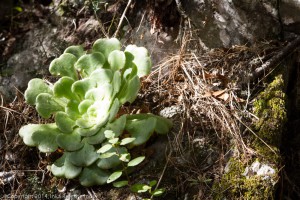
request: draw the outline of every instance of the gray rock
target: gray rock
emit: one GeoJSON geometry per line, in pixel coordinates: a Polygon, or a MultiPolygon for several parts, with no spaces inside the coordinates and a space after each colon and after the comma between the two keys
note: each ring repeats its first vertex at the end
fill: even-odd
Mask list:
{"type": "Polygon", "coordinates": [[[48,69],[50,60],[60,55],[65,46],[64,45],[61,40],[58,39],[57,34],[57,29],[52,27],[48,25],[42,25],[37,29],[33,29],[26,34],[24,38],[22,43],[17,45],[16,53],[10,57],[8,61],[6,66],[1,69],[1,73],[5,71],[5,74],[0,74],[0,93],[6,101],[10,101],[14,98],[16,93],[16,89],[23,92],[27,88],[27,84],[30,79],[40,76],[48,74],[48,69]]]}
{"type": "Polygon", "coordinates": [[[229,47],[233,45],[237,45],[249,43],[253,43],[260,40],[271,39],[276,39],[279,35],[281,31],[281,26],[279,18],[279,14],[281,15],[283,23],[284,30],[300,33],[300,2],[296,0],[283,0],[278,7],[276,0],[264,0],[260,1],[242,0],[224,0],[220,1],[214,0],[210,1],[204,0],[191,0],[185,1],[181,0],[184,9],[194,25],[199,31],[200,42],[205,46],[210,48],[229,47]],[[280,13],[277,12],[279,7],[280,13]]]}

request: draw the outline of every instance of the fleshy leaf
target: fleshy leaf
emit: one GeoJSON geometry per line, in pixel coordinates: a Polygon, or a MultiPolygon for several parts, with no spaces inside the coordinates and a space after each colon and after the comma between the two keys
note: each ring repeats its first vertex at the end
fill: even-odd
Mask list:
{"type": "Polygon", "coordinates": [[[155,128],[155,132],[159,134],[167,134],[169,132],[173,125],[172,121],[166,118],[160,116],[154,115],[150,113],[141,113],[143,114],[138,114],[128,115],[127,118],[129,120],[142,120],[147,119],[151,117],[153,117],[157,119],[156,127],[155,128]]]}
{"type": "Polygon", "coordinates": [[[70,179],[76,178],[80,173],[82,169],[82,167],[78,167],[72,164],[68,159],[68,153],[64,153],[64,155],[60,158],[55,161],[51,166],[51,169],[50,169],[54,176],[60,177],[64,177],[70,179]]]}
{"type": "MultiPolygon", "coordinates": [[[[107,158],[102,158],[98,161],[97,162],[97,166],[102,169],[110,169],[117,166],[122,162],[119,158],[118,155],[114,155],[107,158]]],[[[122,154],[127,153],[127,149],[123,147],[113,147],[106,152],[107,153],[111,153],[122,154]]]]}
{"type": "Polygon", "coordinates": [[[101,185],[106,184],[108,178],[110,174],[110,173],[105,170],[103,170],[94,165],[92,165],[92,166],[84,168],[83,172],[81,173],[79,178],[80,184],[86,187],[92,186],[95,185],[101,185]]]}
{"type": "Polygon", "coordinates": [[[95,101],[88,99],[83,100],[80,104],[79,103],[78,109],[81,114],[86,113],[88,109],[94,102],[95,101]]]}
{"type": "Polygon", "coordinates": [[[115,38],[111,38],[109,39],[103,38],[105,39],[99,39],[94,43],[93,48],[93,52],[100,52],[104,54],[105,58],[108,58],[109,54],[113,51],[116,50],[120,50],[121,48],[121,44],[119,40],[115,38]]]}
{"type": "Polygon", "coordinates": [[[110,183],[116,180],[122,176],[122,171],[117,171],[113,173],[112,173],[107,180],[107,183],[110,183]]]}
{"type": "Polygon", "coordinates": [[[93,52],[95,53],[88,54],[81,56],[77,62],[75,63],[75,67],[80,73],[82,77],[87,77],[94,71],[99,68],[102,68],[105,62],[105,58],[103,54],[99,52],[93,52]]]}
{"type": "Polygon", "coordinates": [[[79,46],[71,46],[66,49],[65,49],[64,53],[69,53],[74,55],[78,59],[83,55],[85,54],[84,50],[82,46],[78,45],[79,46]]]}
{"type": "Polygon", "coordinates": [[[37,142],[33,140],[32,139],[32,134],[40,129],[43,125],[37,124],[27,124],[29,125],[22,126],[20,130],[19,129],[19,134],[23,139],[23,141],[26,145],[31,146],[37,146],[37,142]]]}
{"type": "Polygon", "coordinates": [[[92,127],[96,125],[96,121],[95,117],[90,117],[89,115],[85,114],[83,115],[82,116],[82,117],[77,119],[76,121],[76,125],[80,127],[80,128],[87,129],[92,127]]]}
{"type": "Polygon", "coordinates": [[[74,82],[74,80],[72,78],[65,76],[61,78],[54,84],[54,86],[53,91],[54,89],[54,95],[57,97],[65,97],[65,98],[78,100],[78,98],[71,90],[72,85],[74,82]]]}
{"type": "Polygon", "coordinates": [[[157,119],[153,117],[150,117],[150,118],[142,120],[127,120],[126,126],[125,129],[126,130],[130,133],[132,137],[137,138],[131,144],[135,146],[141,145],[142,144],[146,142],[150,137],[154,131],[155,129],[157,119]]]}
{"type": "Polygon", "coordinates": [[[90,78],[96,81],[98,87],[104,84],[111,83],[111,82],[113,78],[113,74],[112,70],[108,69],[98,69],[94,71],[93,71],[90,76],[89,78],[90,78]]]}
{"type": "Polygon", "coordinates": [[[75,125],[75,121],[70,118],[69,117],[65,112],[57,112],[55,116],[55,121],[57,126],[62,132],[66,133],[70,133],[72,132],[75,125]]]}
{"type": "Polygon", "coordinates": [[[140,80],[138,76],[134,76],[133,78],[128,81],[117,96],[117,97],[122,105],[123,104],[126,102],[132,103],[136,98],[139,90],[140,88],[140,80]]]}
{"type": "Polygon", "coordinates": [[[77,81],[73,84],[71,89],[73,93],[77,94],[82,99],[84,99],[86,92],[90,90],[91,89],[96,87],[96,81],[92,79],[88,78],[84,78],[86,79],[79,80],[77,81]]]}
{"type": "Polygon", "coordinates": [[[116,71],[122,69],[125,65],[126,58],[124,52],[123,52],[119,50],[115,50],[111,52],[108,57],[108,63],[110,64],[110,68],[114,71],[116,71]]]}
{"type": "Polygon", "coordinates": [[[125,128],[126,122],[126,115],[122,115],[122,116],[117,119],[116,119],[112,122],[107,124],[106,129],[107,130],[112,130],[114,132],[115,136],[115,137],[119,137],[123,132],[125,128]]]}
{"type": "Polygon", "coordinates": [[[80,135],[85,137],[89,137],[94,135],[100,130],[101,126],[95,125],[89,128],[76,128],[75,132],[80,135]]]}
{"type": "Polygon", "coordinates": [[[52,114],[58,111],[64,111],[64,108],[62,104],[65,102],[61,102],[61,100],[55,98],[50,94],[46,93],[42,93],[38,95],[36,99],[36,109],[41,116],[46,119],[50,117],[51,115],[52,114]],[[61,103],[58,103],[59,102],[61,103]]]}
{"type": "Polygon", "coordinates": [[[75,120],[81,116],[78,109],[78,103],[79,105],[78,101],[74,100],[70,100],[67,104],[66,109],[65,107],[66,112],[71,119],[75,120]]]}
{"type": "Polygon", "coordinates": [[[88,137],[85,138],[85,139],[89,144],[93,144],[93,145],[102,143],[105,139],[106,139],[104,135],[104,130],[105,130],[103,127],[101,130],[100,128],[100,132],[99,130],[95,135],[88,137]]]}
{"type": "Polygon", "coordinates": [[[34,78],[28,82],[28,87],[26,90],[24,95],[25,97],[26,102],[31,105],[35,105],[36,103],[36,99],[39,94],[44,93],[52,94],[52,90],[51,89],[43,80],[38,78],[34,78]]]}
{"type": "Polygon", "coordinates": [[[39,129],[34,131],[32,134],[32,139],[40,151],[46,153],[50,152],[54,152],[58,147],[58,145],[56,142],[56,137],[61,133],[58,129],[55,124],[41,124],[40,126],[39,124],[39,129]]]}
{"type": "Polygon", "coordinates": [[[121,85],[121,73],[118,71],[117,70],[114,74],[112,84],[113,82],[113,97],[120,91],[121,85]]]}
{"type": "Polygon", "coordinates": [[[127,166],[132,167],[137,165],[144,161],[145,157],[146,156],[140,156],[142,157],[138,157],[130,161],[127,165],[127,166]]]}
{"type": "Polygon", "coordinates": [[[52,75],[61,76],[67,76],[75,80],[77,80],[78,79],[76,69],[75,71],[74,64],[76,63],[77,59],[73,54],[67,53],[65,53],[60,56],[60,57],[53,60],[50,64],[49,70],[52,75]]]}
{"type": "Polygon", "coordinates": [[[85,97],[86,99],[90,99],[95,101],[100,100],[100,101],[106,98],[107,99],[111,99],[112,97],[112,92],[113,88],[112,88],[111,84],[105,84],[96,88],[91,89],[86,93],[85,97]]]}
{"type": "Polygon", "coordinates": [[[89,166],[95,162],[98,158],[98,155],[95,150],[94,146],[91,145],[87,143],[85,143],[83,147],[79,150],[74,152],[71,152],[69,158],[71,163],[77,166],[81,166],[84,167],[89,166]]]}
{"type": "Polygon", "coordinates": [[[120,107],[119,101],[116,97],[112,105],[111,104],[110,112],[108,121],[109,119],[109,123],[110,122],[115,119],[116,116],[118,112],[120,107]]]}
{"type": "Polygon", "coordinates": [[[129,58],[132,57],[127,55],[130,54],[134,57],[133,58],[132,62],[137,66],[138,70],[138,76],[141,77],[142,77],[149,74],[151,70],[151,60],[149,56],[149,54],[146,48],[142,47],[138,47],[135,45],[128,45],[125,50],[126,58],[126,60],[129,56],[129,58]]]}
{"type": "Polygon", "coordinates": [[[70,152],[79,150],[80,149],[85,145],[82,143],[81,142],[81,136],[74,132],[70,134],[61,134],[57,136],[56,141],[59,146],[65,150],[70,152]]]}

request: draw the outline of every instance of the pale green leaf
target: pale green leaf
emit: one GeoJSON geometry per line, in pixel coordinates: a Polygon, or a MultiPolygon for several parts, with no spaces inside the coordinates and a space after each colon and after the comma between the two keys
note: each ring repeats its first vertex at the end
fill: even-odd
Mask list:
{"type": "Polygon", "coordinates": [[[77,95],[82,99],[86,98],[85,97],[86,92],[90,90],[91,89],[96,87],[96,81],[92,79],[88,78],[84,78],[86,79],[79,80],[77,81],[73,84],[71,89],[73,93],[77,95]]]}
{"type": "Polygon", "coordinates": [[[36,103],[36,99],[39,94],[44,93],[53,94],[52,90],[51,89],[43,80],[38,78],[34,78],[28,82],[28,86],[24,94],[25,99],[27,103],[31,105],[35,105],[36,103]]]}
{"type": "Polygon", "coordinates": [[[56,137],[56,141],[59,146],[65,150],[70,152],[72,151],[76,151],[82,148],[84,145],[85,144],[81,143],[81,136],[74,132],[70,134],[61,134],[56,137]]]}
{"type": "Polygon", "coordinates": [[[102,68],[105,62],[105,58],[103,54],[99,52],[95,52],[95,53],[88,54],[81,56],[75,64],[75,68],[79,71],[82,77],[87,77],[91,75],[91,73],[97,69],[102,68]]]}
{"type": "Polygon", "coordinates": [[[113,185],[114,187],[118,188],[123,187],[128,185],[128,181],[116,181],[118,182],[114,182],[113,185]]]}
{"type": "Polygon", "coordinates": [[[162,189],[153,190],[155,191],[151,192],[152,195],[156,197],[159,196],[161,196],[165,191],[165,189],[161,188],[162,189]]]}
{"type": "Polygon", "coordinates": [[[146,142],[150,137],[154,131],[155,129],[157,119],[153,117],[150,117],[150,118],[142,120],[127,120],[125,130],[127,130],[132,137],[136,138],[131,144],[135,146],[141,145],[142,144],[146,142]]]}
{"type": "Polygon", "coordinates": [[[89,187],[95,185],[102,185],[107,183],[107,180],[110,174],[108,171],[99,168],[95,165],[92,165],[92,166],[84,168],[82,173],[81,173],[79,178],[80,184],[86,187],[89,187]]]}
{"type": "Polygon", "coordinates": [[[115,133],[111,130],[108,130],[104,131],[104,134],[106,138],[111,139],[115,137],[115,133]]]}
{"type": "Polygon", "coordinates": [[[146,156],[142,156],[138,157],[130,161],[127,165],[128,167],[132,167],[137,165],[144,161],[145,157],[146,156]]]}
{"type": "Polygon", "coordinates": [[[117,70],[114,74],[112,83],[113,85],[113,96],[114,96],[120,91],[121,85],[121,73],[118,71],[117,70]]]}
{"type": "Polygon", "coordinates": [[[121,154],[119,157],[120,160],[124,162],[129,162],[131,157],[132,156],[128,153],[123,153],[125,154],[121,154]]]}
{"type": "Polygon", "coordinates": [[[113,145],[115,145],[117,142],[118,144],[119,138],[114,138],[107,141],[113,145]]]}
{"type": "Polygon", "coordinates": [[[98,87],[102,86],[100,85],[111,83],[113,79],[113,75],[114,75],[112,70],[110,69],[98,69],[94,71],[93,71],[90,76],[89,78],[90,78],[96,81],[98,87]]]}
{"type": "Polygon", "coordinates": [[[102,154],[110,150],[113,146],[111,144],[107,144],[103,146],[96,152],[98,153],[102,153],[102,154]]]}
{"type": "Polygon", "coordinates": [[[127,59],[132,59],[132,62],[137,66],[138,70],[138,76],[141,77],[142,77],[149,74],[151,70],[151,60],[149,56],[149,54],[146,48],[142,47],[138,47],[135,45],[128,45],[125,50],[126,58],[127,59]],[[128,55],[131,54],[130,56],[128,55]]]}
{"type": "Polygon", "coordinates": [[[110,122],[114,120],[118,112],[120,107],[119,101],[116,97],[110,108],[109,112],[110,112],[108,121],[110,122]]]}
{"type": "Polygon", "coordinates": [[[121,44],[119,40],[115,38],[111,38],[109,39],[103,38],[105,39],[99,39],[94,43],[93,48],[93,52],[102,52],[107,59],[109,55],[112,51],[116,50],[120,50],[121,48],[121,44]]]}
{"type": "Polygon", "coordinates": [[[60,112],[62,111],[58,112],[57,112],[55,116],[55,121],[57,126],[61,131],[65,133],[69,133],[73,132],[73,129],[75,126],[76,125],[74,120],[73,120],[64,112],[60,112]]]}
{"type": "Polygon", "coordinates": [[[46,93],[42,93],[38,95],[36,99],[36,109],[39,114],[40,115],[44,118],[48,119],[51,115],[52,114],[59,111],[64,111],[64,105],[65,103],[58,99],[53,97],[51,94],[46,93]]]}
{"type": "Polygon", "coordinates": [[[81,114],[86,113],[88,109],[94,102],[95,101],[88,99],[83,100],[80,104],[79,103],[78,109],[81,114]]]}
{"type": "MultiPolygon", "coordinates": [[[[33,134],[31,135],[32,139],[40,151],[45,153],[57,151],[58,145],[56,142],[56,137],[60,134],[62,134],[58,129],[56,125],[57,124],[40,124],[38,130],[36,130],[36,127],[31,127],[34,129],[32,130],[28,130],[33,134]]],[[[27,134],[29,133],[24,133],[27,134]]]]}
{"type": "Polygon", "coordinates": [[[73,152],[70,153],[69,159],[71,163],[77,166],[81,166],[84,167],[89,166],[95,162],[98,158],[98,155],[95,150],[94,146],[91,145],[87,143],[85,143],[83,147],[80,150],[73,152]]]}
{"type": "Polygon", "coordinates": [[[72,78],[65,76],[61,78],[54,84],[54,86],[53,91],[54,89],[54,95],[57,97],[63,97],[67,98],[71,100],[71,99],[75,100],[79,100],[77,95],[72,92],[71,89],[72,85],[74,82],[74,80],[72,78]]]}
{"type": "Polygon", "coordinates": [[[64,53],[69,53],[74,55],[78,59],[83,55],[85,54],[84,50],[82,46],[72,46],[68,47],[67,49],[65,49],[64,53]]]}
{"type": "Polygon", "coordinates": [[[112,173],[107,180],[107,183],[110,183],[116,180],[122,176],[122,171],[117,171],[113,173],[112,173]]]}
{"type": "Polygon", "coordinates": [[[108,57],[108,63],[110,64],[110,68],[115,71],[122,69],[125,65],[125,62],[126,60],[124,52],[123,52],[119,50],[115,50],[111,52],[108,57]]]}
{"type": "Polygon", "coordinates": [[[112,130],[115,135],[114,137],[119,137],[123,133],[126,123],[126,115],[122,115],[122,116],[116,119],[110,123],[108,123],[106,127],[105,126],[106,130],[112,130]]]}
{"type": "Polygon", "coordinates": [[[128,137],[130,138],[126,138],[122,139],[120,145],[126,145],[134,141],[136,138],[128,137]]]}
{"type": "Polygon", "coordinates": [[[120,104],[124,104],[126,102],[132,103],[136,98],[139,90],[140,88],[140,80],[138,76],[134,76],[133,78],[126,82],[124,86],[122,87],[120,91],[117,95],[118,100],[119,98],[120,104]]]}
{"type": "Polygon", "coordinates": [[[65,53],[60,56],[60,57],[53,60],[50,64],[49,70],[52,75],[61,76],[67,76],[75,80],[79,79],[78,78],[77,73],[74,67],[75,62],[76,64],[77,58],[73,54],[67,53],[65,53]]]}
{"type": "Polygon", "coordinates": [[[101,168],[102,169],[110,169],[116,167],[121,164],[122,161],[120,161],[118,154],[122,154],[127,153],[127,149],[123,147],[114,147],[104,154],[114,153],[115,154],[107,158],[102,157],[103,155],[103,153],[100,157],[99,161],[97,161],[97,166],[101,168]]]}
{"type": "Polygon", "coordinates": [[[101,154],[99,157],[99,158],[104,159],[109,158],[118,154],[115,152],[108,152],[101,154]]]}

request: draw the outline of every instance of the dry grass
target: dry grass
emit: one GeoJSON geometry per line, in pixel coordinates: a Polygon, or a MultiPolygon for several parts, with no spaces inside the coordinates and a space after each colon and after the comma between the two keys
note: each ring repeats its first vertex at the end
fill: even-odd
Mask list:
{"type": "Polygon", "coordinates": [[[251,47],[241,46],[235,46],[231,48],[216,49],[206,53],[191,51],[195,49],[195,42],[191,36],[191,32],[185,32],[182,47],[176,55],[171,55],[160,62],[144,83],[143,92],[143,102],[148,102],[157,113],[166,107],[177,105],[182,110],[173,119],[175,125],[172,134],[168,136],[171,153],[168,158],[170,169],[174,168],[178,180],[176,190],[180,193],[188,191],[192,193],[195,199],[211,199],[213,180],[217,180],[222,174],[228,159],[234,155],[243,155],[245,162],[256,154],[255,150],[250,148],[247,135],[252,135],[251,124],[256,117],[251,111],[253,99],[262,86],[262,81],[251,83],[247,78],[252,71],[274,55],[279,49],[281,44],[274,42],[265,42],[251,47]]]}

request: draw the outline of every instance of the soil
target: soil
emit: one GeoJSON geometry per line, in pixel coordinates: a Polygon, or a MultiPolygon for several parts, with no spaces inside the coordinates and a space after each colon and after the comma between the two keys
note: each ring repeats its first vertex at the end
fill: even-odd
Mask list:
{"type": "MultiPolygon", "coordinates": [[[[171,117],[175,126],[166,137],[154,136],[146,145],[132,151],[143,152],[147,157],[146,163],[131,174],[131,179],[142,183],[152,180],[161,180],[160,187],[167,189],[163,195],[153,199],[215,199],[219,195],[215,187],[225,173],[230,159],[237,158],[245,166],[250,166],[255,159],[264,160],[263,156],[258,155],[252,144],[253,136],[248,127],[252,128],[256,118],[253,114],[253,103],[259,93],[265,89],[280,67],[273,67],[258,81],[248,82],[247,78],[249,73],[280,51],[287,43],[278,41],[266,41],[249,46],[235,46],[231,48],[221,48],[205,52],[193,38],[195,30],[187,26],[180,37],[179,33],[181,16],[176,7],[175,1],[135,1],[127,12],[127,19],[118,35],[125,44],[134,43],[151,47],[154,67],[150,76],[142,80],[142,87],[138,98],[133,104],[125,105],[123,109],[128,113],[147,112],[158,114],[166,108],[177,107],[171,117]],[[177,44],[173,42],[179,34],[181,41],[177,44]],[[140,27],[143,17],[147,19],[144,26],[140,27]]],[[[39,117],[34,108],[25,103],[22,93],[25,87],[14,93],[14,98],[2,102],[0,106],[0,148],[0,172],[12,172],[12,174],[0,174],[0,195],[5,199],[25,195],[33,199],[136,199],[128,188],[117,189],[109,185],[84,188],[75,180],[57,179],[46,169],[61,153],[42,154],[37,149],[25,146],[18,134],[20,126],[30,123],[44,123],[48,122],[39,117]]],[[[59,51],[72,44],[81,44],[88,49],[96,39],[112,35],[117,29],[119,20],[126,6],[126,1],[119,1],[107,1],[109,4],[95,4],[99,1],[32,1],[18,1],[11,5],[12,12],[1,18],[0,43],[0,76],[6,76],[7,62],[13,55],[22,51],[25,34],[46,24],[57,29],[57,37],[61,44],[59,51]],[[21,12],[16,7],[22,8],[21,12]]],[[[281,151],[285,161],[274,167],[280,171],[281,180],[277,182],[278,188],[276,199],[300,199],[299,144],[299,111],[293,112],[294,103],[290,103],[287,111],[289,120],[281,151]]],[[[294,87],[288,85],[287,94],[290,102],[294,102],[294,87]]],[[[54,55],[45,57],[42,68],[46,70],[54,55]]],[[[39,71],[38,75],[52,81],[47,72],[43,73],[39,71]]],[[[241,194],[235,199],[243,199],[243,191],[237,191],[241,194]]],[[[287,81],[291,85],[297,84],[287,81]]]]}

